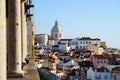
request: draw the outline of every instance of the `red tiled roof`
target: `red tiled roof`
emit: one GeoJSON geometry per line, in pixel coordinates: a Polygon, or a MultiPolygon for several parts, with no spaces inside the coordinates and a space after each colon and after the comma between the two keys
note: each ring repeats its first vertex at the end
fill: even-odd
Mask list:
{"type": "Polygon", "coordinates": [[[108,62],[116,62],[116,60],[112,59],[108,59],[108,62]]]}
{"type": "Polygon", "coordinates": [[[98,72],[109,72],[109,70],[108,69],[103,67],[102,65],[100,68],[95,68],[94,71],[96,70],[98,72]]]}
{"type": "Polygon", "coordinates": [[[94,38],[87,37],[83,37],[78,40],[101,40],[97,38],[92,39],[94,38]]]}

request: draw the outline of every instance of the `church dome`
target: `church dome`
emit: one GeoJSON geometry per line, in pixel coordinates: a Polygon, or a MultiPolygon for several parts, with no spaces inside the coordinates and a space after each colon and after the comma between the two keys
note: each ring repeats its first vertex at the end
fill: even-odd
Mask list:
{"type": "Polygon", "coordinates": [[[59,24],[58,25],[58,21],[56,19],[55,24],[51,30],[51,32],[55,32],[62,33],[62,30],[59,24]]]}

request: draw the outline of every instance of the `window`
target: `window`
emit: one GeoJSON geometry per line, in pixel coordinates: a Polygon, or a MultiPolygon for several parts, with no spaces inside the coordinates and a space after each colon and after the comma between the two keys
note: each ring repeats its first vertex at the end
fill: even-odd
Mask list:
{"type": "Polygon", "coordinates": [[[82,46],[79,47],[82,48],[82,46]]]}
{"type": "Polygon", "coordinates": [[[88,44],[88,42],[85,43],[88,44]]]}
{"type": "Polygon", "coordinates": [[[106,63],[106,60],[104,60],[104,63],[106,63]]]}
{"type": "Polygon", "coordinates": [[[85,44],[85,42],[82,43],[85,44]]]}
{"type": "Polygon", "coordinates": [[[90,40],[89,43],[90,44],[91,44],[90,40]]]}
{"type": "Polygon", "coordinates": [[[82,42],[79,43],[82,44],[82,42]]]}
{"type": "Polygon", "coordinates": [[[114,75],[114,80],[116,80],[116,75],[114,75]]]}
{"type": "Polygon", "coordinates": [[[97,63],[99,63],[99,60],[97,60],[97,63]]]}
{"type": "Polygon", "coordinates": [[[102,77],[99,75],[95,75],[95,79],[100,79],[102,77]]]}
{"type": "Polygon", "coordinates": [[[106,76],[105,74],[104,79],[107,79],[107,75],[106,76]]]}
{"type": "Polygon", "coordinates": [[[74,46],[74,42],[72,42],[73,44],[74,46]]]}
{"type": "Polygon", "coordinates": [[[83,46],[83,49],[85,49],[85,46],[83,46]]]}
{"type": "Polygon", "coordinates": [[[77,42],[74,43],[77,45],[77,42]]]}

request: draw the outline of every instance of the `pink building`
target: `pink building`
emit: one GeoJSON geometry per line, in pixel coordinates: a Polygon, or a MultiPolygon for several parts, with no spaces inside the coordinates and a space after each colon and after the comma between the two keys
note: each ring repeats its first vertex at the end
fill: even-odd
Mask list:
{"type": "Polygon", "coordinates": [[[108,64],[108,60],[105,56],[101,55],[91,55],[90,58],[90,60],[93,64],[95,68],[97,68],[101,66],[105,67],[106,68],[108,64]]]}

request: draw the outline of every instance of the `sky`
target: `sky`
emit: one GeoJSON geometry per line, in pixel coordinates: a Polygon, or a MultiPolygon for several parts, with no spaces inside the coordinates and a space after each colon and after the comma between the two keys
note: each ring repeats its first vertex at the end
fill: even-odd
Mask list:
{"type": "Polygon", "coordinates": [[[60,26],[61,26],[63,33],[63,38],[70,38],[83,37],[100,38],[102,42],[103,41],[106,41],[108,47],[119,48],[120,50],[120,0],[33,0],[34,7],[31,11],[34,15],[33,20],[35,24],[35,34],[50,34],[51,30],[55,23],[56,18],[57,19],[60,26]]]}

